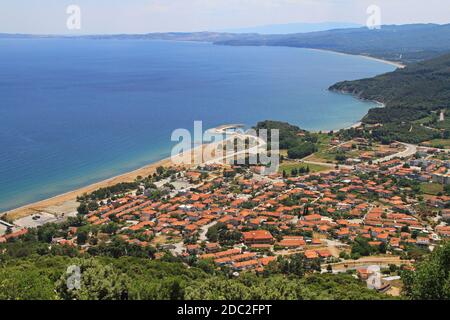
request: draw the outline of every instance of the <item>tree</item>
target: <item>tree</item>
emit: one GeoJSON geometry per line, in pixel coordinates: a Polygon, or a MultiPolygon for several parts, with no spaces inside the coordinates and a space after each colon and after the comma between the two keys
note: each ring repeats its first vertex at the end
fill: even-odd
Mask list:
{"type": "Polygon", "coordinates": [[[186,288],[185,298],[188,300],[242,300],[249,299],[250,293],[250,289],[242,283],[236,281],[218,278],[211,278],[186,288]]]}
{"type": "Polygon", "coordinates": [[[450,196],[450,183],[449,185],[445,185],[444,187],[444,191],[446,194],[446,195],[450,196]]]}
{"type": "Polygon", "coordinates": [[[170,288],[170,300],[183,300],[184,296],[184,291],[179,281],[178,280],[174,280],[171,285],[170,288]]]}
{"type": "Polygon", "coordinates": [[[335,159],[336,161],[341,162],[345,161],[347,158],[345,154],[343,153],[338,153],[337,155],[336,153],[335,159]]]}
{"type": "Polygon", "coordinates": [[[115,223],[111,222],[107,224],[101,226],[101,231],[105,233],[111,234],[115,234],[118,229],[119,229],[119,225],[115,223]]]}
{"type": "Polygon", "coordinates": [[[80,246],[81,245],[85,244],[88,238],[88,233],[85,231],[79,231],[77,234],[77,242],[80,246]]]}
{"type": "Polygon", "coordinates": [[[356,237],[353,244],[352,245],[351,254],[352,252],[352,257],[363,256],[367,256],[371,254],[373,250],[373,249],[370,245],[368,240],[362,237],[358,236],[359,237],[356,237]]]}
{"type": "Polygon", "coordinates": [[[379,252],[383,254],[385,254],[387,249],[386,244],[383,242],[382,241],[378,247],[379,252]]]}
{"type": "Polygon", "coordinates": [[[88,205],[89,212],[90,211],[94,211],[98,209],[99,207],[97,201],[90,201],[88,205]]]}
{"type": "Polygon", "coordinates": [[[333,271],[332,266],[333,265],[329,264],[327,266],[327,271],[328,273],[332,273],[333,271]]]}
{"type": "Polygon", "coordinates": [[[25,272],[21,267],[5,268],[0,269],[0,300],[50,300],[55,298],[54,287],[52,282],[47,275],[40,272],[35,268],[28,265],[25,272]]]}
{"type": "Polygon", "coordinates": [[[437,299],[442,300],[442,299],[449,300],[450,298],[450,242],[446,242],[442,247],[438,248],[430,255],[428,259],[423,261],[417,265],[415,272],[407,270],[401,273],[404,284],[404,292],[406,296],[412,299],[433,300],[437,299]]]}
{"type": "Polygon", "coordinates": [[[95,259],[83,260],[78,259],[74,261],[74,265],[78,267],[80,272],[79,277],[79,288],[68,285],[75,279],[73,273],[64,273],[56,284],[56,290],[58,294],[62,299],[71,300],[126,300],[128,297],[128,278],[123,274],[116,271],[112,265],[103,265],[95,259]]]}
{"type": "Polygon", "coordinates": [[[89,213],[89,211],[88,207],[86,203],[82,202],[77,209],[78,214],[83,215],[85,215],[89,213]]]}
{"type": "Polygon", "coordinates": [[[52,242],[53,237],[54,237],[57,232],[58,228],[58,225],[54,224],[46,224],[42,226],[40,226],[37,230],[37,232],[38,240],[41,241],[48,243],[52,242]]]}
{"type": "Polygon", "coordinates": [[[209,228],[206,234],[207,239],[211,242],[217,242],[218,240],[218,234],[220,229],[225,228],[226,228],[225,224],[218,222],[220,223],[218,223],[214,225],[209,228]]]}
{"type": "Polygon", "coordinates": [[[206,236],[210,242],[218,242],[222,244],[231,245],[241,241],[242,236],[242,232],[236,231],[228,230],[226,224],[219,222],[209,228],[206,234],[206,236]]]}
{"type": "Polygon", "coordinates": [[[317,151],[317,148],[315,144],[310,142],[305,142],[288,149],[288,157],[292,159],[300,159],[305,157],[317,151]]]}

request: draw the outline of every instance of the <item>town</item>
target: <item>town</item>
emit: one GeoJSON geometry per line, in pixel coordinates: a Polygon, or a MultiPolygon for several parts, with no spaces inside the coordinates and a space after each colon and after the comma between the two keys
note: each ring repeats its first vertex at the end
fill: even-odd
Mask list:
{"type": "MultiPolygon", "coordinates": [[[[194,167],[178,166],[161,167],[148,178],[138,177],[134,183],[115,192],[99,192],[79,197],[78,216],[84,220],[82,226],[68,226],[67,232],[51,237],[51,243],[75,248],[81,252],[89,252],[116,239],[146,249],[151,248],[151,258],[158,259],[167,254],[180,258],[187,263],[202,261],[237,277],[246,272],[264,273],[270,271],[278,261],[297,255],[302,256],[310,272],[333,273],[347,272],[370,284],[372,265],[380,268],[383,278],[371,288],[398,296],[401,289],[400,269],[414,269],[414,261],[422,255],[430,252],[443,240],[450,237],[450,197],[448,192],[450,183],[450,166],[448,150],[394,143],[387,145],[374,145],[362,137],[340,141],[337,135],[323,134],[329,147],[299,160],[284,157],[279,172],[268,176],[260,174],[265,167],[257,166],[210,163],[194,167]]],[[[2,222],[7,231],[0,239],[0,243],[11,241],[26,234],[29,229],[20,222],[42,220],[38,213],[33,216],[17,220],[12,223],[2,222]]]]}

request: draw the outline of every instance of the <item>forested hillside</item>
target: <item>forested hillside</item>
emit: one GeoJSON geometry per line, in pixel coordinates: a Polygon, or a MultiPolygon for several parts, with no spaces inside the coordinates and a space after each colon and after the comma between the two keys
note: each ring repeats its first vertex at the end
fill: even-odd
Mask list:
{"type": "MultiPolygon", "coordinates": [[[[364,283],[347,274],[322,274],[307,272],[302,255],[294,255],[289,259],[281,258],[259,276],[251,273],[243,274],[237,278],[229,274],[228,270],[215,268],[214,264],[200,260],[183,261],[168,254],[158,260],[148,257],[145,250],[129,250],[121,251],[120,245],[115,244],[112,251],[97,252],[96,254],[81,254],[72,248],[56,245],[49,246],[46,242],[38,239],[38,233],[32,233],[22,239],[0,245],[0,300],[51,300],[55,299],[100,300],[208,300],[212,299],[227,300],[313,300],[328,299],[343,300],[394,299],[392,297],[367,289],[364,283]],[[79,288],[72,288],[73,273],[67,271],[70,266],[80,267],[81,275],[79,288]]],[[[449,295],[448,283],[450,243],[446,243],[418,265],[417,272],[404,272],[405,284],[405,298],[420,299],[448,299],[449,295]]],[[[41,230],[41,236],[48,232],[48,226],[41,230]]]]}
{"type": "Polygon", "coordinates": [[[385,25],[377,30],[371,30],[366,27],[349,29],[340,29],[308,33],[284,35],[244,35],[232,39],[220,40],[216,41],[217,44],[232,45],[251,45],[284,46],[306,48],[313,48],[329,50],[353,54],[364,55],[401,62],[410,63],[439,56],[450,51],[450,24],[445,25],[425,24],[412,24],[410,25],[385,25]]]}
{"type": "MultiPolygon", "coordinates": [[[[410,24],[408,25],[384,25],[379,29],[371,30],[366,27],[357,28],[335,29],[331,30],[305,33],[282,34],[232,33],[208,32],[180,32],[137,34],[93,35],[76,37],[95,39],[130,39],[153,40],[197,41],[210,42],[220,45],[247,46],[286,46],[290,47],[323,49],[352,54],[363,55],[406,63],[411,63],[437,57],[450,51],[450,24],[445,25],[429,24],[410,24]]],[[[63,37],[55,35],[0,34],[0,38],[63,37]]]]}
{"type": "Polygon", "coordinates": [[[381,102],[385,104],[387,108],[380,108],[372,109],[363,120],[368,123],[386,123],[400,121],[411,121],[426,117],[430,112],[445,109],[450,107],[450,54],[448,54],[437,58],[409,65],[405,68],[401,69],[372,78],[353,81],[348,81],[340,82],[330,87],[330,90],[353,94],[362,99],[372,100],[381,102]]]}
{"type": "MultiPolygon", "coordinates": [[[[252,273],[244,274],[238,278],[230,275],[227,269],[219,270],[210,261],[197,260],[183,261],[168,254],[158,260],[154,260],[149,253],[137,246],[131,247],[123,243],[115,243],[99,251],[81,254],[71,247],[55,245],[49,246],[47,242],[37,240],[38,235],[33,232],[23,239],[10,243],[0,244],[0,300],[51,300],[55,299],[82,300],[207,300],[215,299],[238,300],[253,299],[257,300],[338,299],[385,299],[389,297],[366,288],[363,282],[358,281],[350,275],[324,275],[307,272],[300,255],[290,260],[282,259],[263,275],[258,276],[252,273]],[[81,273],[80,288],[72,289],[74,274],[69,271],[79,267],[81,273]]],[[[43,227],[40,232],[41,236],[48,232],[50,227],[43,227]]]]}

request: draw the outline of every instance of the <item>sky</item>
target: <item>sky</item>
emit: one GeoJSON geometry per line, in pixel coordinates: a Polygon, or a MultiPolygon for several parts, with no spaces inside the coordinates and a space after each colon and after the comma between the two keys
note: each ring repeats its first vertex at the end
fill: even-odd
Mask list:
{"type": "Polygon", "coordinates": [[[139,33],[181,31],[206,31],[257,26],[274,24],[295,23],[343,22],[365,24],[368,18],[367,8],[372,5],[376,5],[381,9],[381,24],[401,24],[421,22],[450,23],[450,0],[250,0],[53,0],[0,0],[0,33],[65,34],[94,34],[139,33]],[[71,29],[67,28],[67,20],[74,17],[66,12],[69,5],[76,5],[80,10],[80,28],[71,29]]]}

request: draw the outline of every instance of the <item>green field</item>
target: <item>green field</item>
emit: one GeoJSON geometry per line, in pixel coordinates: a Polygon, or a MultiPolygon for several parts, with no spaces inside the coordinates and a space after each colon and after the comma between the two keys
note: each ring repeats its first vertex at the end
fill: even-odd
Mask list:
{"type": "Polygon", "coordinates": [[[447,114],[444,118],[444,121],[440,121],[439,118],[440,112],[438,113],[434,113],[430,115],[415,121],[412,123],[420,124],[434,128],[439,129],[444,129],[449,130],[450,128],[450,117],[449,115],[448,117],[448,112],[445,113],[447,114]]]}
{"type": "Polygon", "coordinates": [[[355,158],[359,157],[359,152],[355,150],[343,152],[338,152],[337,148],[332,149],[328,148],[315,153],[315,154],[307,160],[314,161],[332,163],[336,163],[336,156],[339,155],[343,155],[347,158],[355,158]]]}
{"type": "Polygon", "coordinates": [[[438,121],[435,125],[436,128],[440,129],[444,129],[449,130],[450,128],[450,117],[448,116],[447,115],[444,119],[444,121],[438,121]]]}
{"type": "Polygon", "coordinates": [[[318,140],[317,145],[319,152],[328,148],[332,145],[330,144],[333,137],[327,134],[321,133],[317,133],[318,140]]]}
{"type": "Polygon", "coordinates": [[[443,192],[443,185],[436,183],[424,183],[420,185],[422,192],[429,195],[436,195],[439,193],[443,192]]]}
{"type": "Polygon", "coordinates": [[[450,147],[450,139],[436,139],[428,141],[427,141],[423,143],[424,145],[429,146],[436,148],[442,148],[449,149],[450,147]]]}
{"type": "Polygon", "coordinates": [[[305,168],[309,167],[311,173],[319,172],[330,169],[329,167],[313,164],[309,164],[294,162],[285,162],[280,165],[279,171],[280,173],[284,171],[289,175],[292,170],[295,169],[299,170],[298,169],[302,168],[307,169],[305,168]]]}

